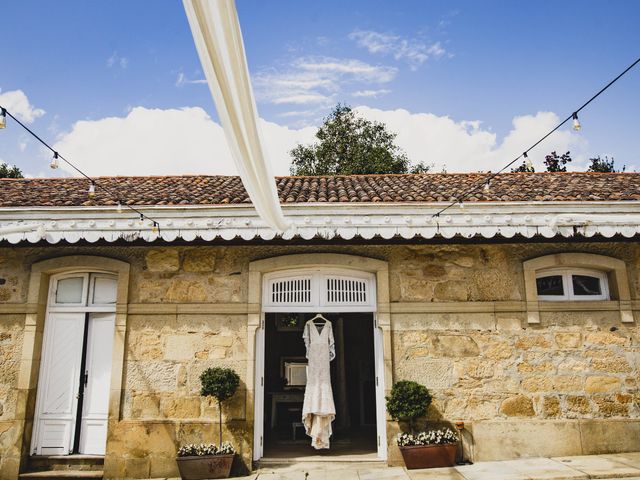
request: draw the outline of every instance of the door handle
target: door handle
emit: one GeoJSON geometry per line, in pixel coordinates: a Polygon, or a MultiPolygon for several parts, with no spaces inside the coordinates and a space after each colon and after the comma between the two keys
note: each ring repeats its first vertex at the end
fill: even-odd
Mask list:
{"type": "Polygon", "coordinates": [[[85,371],[84,376],[84,385],[86,389],[88,382],[88,371],[85,371]]]}

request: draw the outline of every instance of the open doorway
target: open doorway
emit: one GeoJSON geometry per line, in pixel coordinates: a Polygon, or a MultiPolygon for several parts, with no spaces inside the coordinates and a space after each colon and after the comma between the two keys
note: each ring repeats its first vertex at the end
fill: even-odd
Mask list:
{"type": "Polygon", "coordinates": [[[313,450],[301,422],[306,376],[305,346],[302,336],[304,325],[315,313],[299,313],[279,312],[265,314],[264,345],[264,456],[271,458],[290,458],[316,456],[352,456],[377,458],[376,392],[376,375],[374,345],[374,313],[322,313],[332,324],[335,339],[336,357],[331,363],[331,381],[336,411],[330,450],[313,450]]]}

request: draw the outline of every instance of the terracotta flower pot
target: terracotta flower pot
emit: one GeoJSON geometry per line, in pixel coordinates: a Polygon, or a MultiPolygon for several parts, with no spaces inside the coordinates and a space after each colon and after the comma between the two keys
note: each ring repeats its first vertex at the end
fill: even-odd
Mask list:
{"type": "Polygon", "coordinates": [[[399,446],[401,452],[407,469],[419,469],[428,468],[447,467],[454,466],[455,462],[457,447],[457,443],[452,444],[415,446],[399,446]]]}
{"type": "Polygon", "coordinates": [[[229,454],[225,455],[215,455],[195,456],[177,457],[176,459],[182,480],[197,480],[210,479],[229,478],[230,472],[235,454],[229,454]]]}

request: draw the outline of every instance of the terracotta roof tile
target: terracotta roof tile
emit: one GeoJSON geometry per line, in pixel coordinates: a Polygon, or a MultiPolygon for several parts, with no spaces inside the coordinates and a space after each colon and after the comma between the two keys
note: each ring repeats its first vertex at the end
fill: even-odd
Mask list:
{"type": "MultiPolygon", "coordinates": [[[[321,177],[279,177],[275,179],[281,203],[334,202],[452,202],[464,192],[488,178],[488,174],[478,173],[461,174],[376,175],[321,177]]],[[[640,200],[640,173],[570,173],[502,173],[492,180],[488,192],[481,188],[466,200],[467,202],[496,201],[571,201],[640,200]]],[[[248,204],[250,201],[239,178],[234,176],[158,176],[154,177],[97,177],[97,182],[117,194],[123,203],[134,205],[205,205],[248,204]]],[[[80,178],[65,178],[49,179],[34,178],[30,179],[0,179],[0,207],[115,205],[115,201],[98,189],[94,199],[87,198],[87,180],[80,178]]]]}

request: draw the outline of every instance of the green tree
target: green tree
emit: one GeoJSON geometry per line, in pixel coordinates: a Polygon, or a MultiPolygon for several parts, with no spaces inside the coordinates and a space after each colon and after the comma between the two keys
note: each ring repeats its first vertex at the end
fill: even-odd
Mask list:
{"type": "Polygon", "coordinates": [[[545,156],[544,162],[547,167],[547,172],[566,172],[566,164],[572,161],[569,150],[564,154],[560,156],[554,151],[549,154],[545,156]]]}
{"type": "Polygon", "coordinates": [[[16,166],[10,167],[5,163],[0,163],[0,178],[24,178],[22,173],[20,169],[16,166]]]}
{"type": "Polygon", "coordinates": [[[402,380],[393,384],[390,395],[386,397],[386,408],[393,420],[397,420],[408,421],[412,434],[415,430],[415,423],[418,418],[425,416],[432,401],[432,396],[426,387],[413,381],[402,380]]]}
{"type": "Polygon", "coordinates": [[[212,367],[203,371],[200,377],[201,383],[201,395],[206,396],[211,396],[215,398],[217,402],[219,414],[219,448],[222,444],[222,403],[234,395],[240,383],[240,379],[237,373],[233,370],[229,368],[212,367]]]}
{"type": "Polygon", "coordinates": [[[619,172],[623,172],[626,170],[626,166],[623,166],[622,170],[616,170],[614,164],[615,162],[613,156],[610,160],[606,155],[603,159],[599,155],[589,159],[591,163],[587,171],[592,172],[599,172],[606,173],[610,172],[612,173],[619,172]]]}
{"type": "Polygon", "coordinates": [[[332,175],[426,173],[431,167],[421,162],[411,167],[409,159],[402,149],[395,144],[396,134],[388,131],[383,123],[367,120],[356,115],[352,108],[346,105],[338,104],[333,110],[316,133],[317,143],[306,145],[299,144],[291,151],[292,163],[290,170],[292,175],[332,175]]]}

